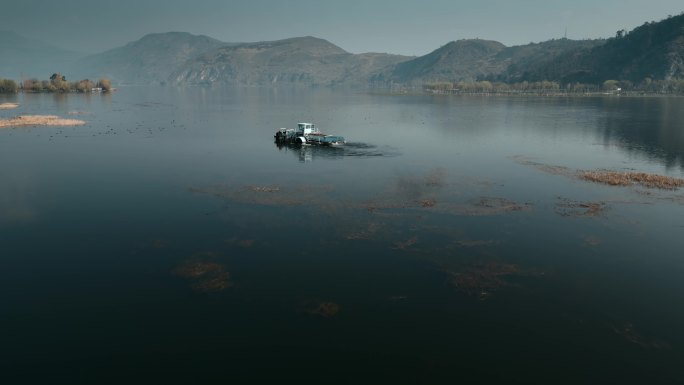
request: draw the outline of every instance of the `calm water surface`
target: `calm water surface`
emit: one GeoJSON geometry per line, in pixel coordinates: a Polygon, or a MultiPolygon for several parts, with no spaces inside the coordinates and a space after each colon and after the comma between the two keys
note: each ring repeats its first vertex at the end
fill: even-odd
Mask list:
{"type": "Polygon", "coordinates": [[[0,118],[20,114],[53,114],[86,120],[86,126],[2,129],[0,135],[0,367],[11,384],[142,383],[248,383],[293,380],[306,383],[677,383],[684,381],[684,192],[593,184],[577,178],[578,170],[642,171],[684,178],[684,98],[541,98],[396,96],[323,90],[130,87],[109,95],[21,95],[0,100],[20,102],[18,110],[0,111],[0,118]],[[346,136],[346,148],[276,147],[272,135],[277,127],[293,127],[298,121],[311,121],[327,132],[346,136]]]}

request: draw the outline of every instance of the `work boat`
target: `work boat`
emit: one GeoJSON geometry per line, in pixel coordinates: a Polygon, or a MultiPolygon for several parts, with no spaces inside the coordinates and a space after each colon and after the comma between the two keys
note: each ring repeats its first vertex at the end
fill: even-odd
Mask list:
{"type": "Polygon", "coordinates": [[[277,130],[274,136],[276,143],[311,145],[334,146],[345,145],[345,138],[341,136],[329,135],[321,133],[312,123],[298,123],[296,129],[281,128],[277,130]]]}

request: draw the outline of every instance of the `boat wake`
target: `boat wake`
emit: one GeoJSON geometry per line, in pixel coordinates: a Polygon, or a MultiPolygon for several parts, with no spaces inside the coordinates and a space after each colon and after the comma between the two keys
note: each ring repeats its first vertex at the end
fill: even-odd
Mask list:
{"type": "Polygon", "coordinates": [[[360,158],[387,157],[399,156],[400,154],[397,150],[387,146],[378,146],[370,144],[358,142],[349,142],[342,146],[326,146],[276,143],[276,146],[279,150],[289,152],[297,156],[301,161],[306,162],[312,161],[316,159],[340,159],[349,157],[360,158]]]}
{"type": "Polygon", "coordinates": [[[344,156],[351,157],[390,157],[399,156],[400,154],[397,150],[392,148],[388,146],[376,146],[376,145],[358,142],[348,142],[344,147],[344,156]]]}

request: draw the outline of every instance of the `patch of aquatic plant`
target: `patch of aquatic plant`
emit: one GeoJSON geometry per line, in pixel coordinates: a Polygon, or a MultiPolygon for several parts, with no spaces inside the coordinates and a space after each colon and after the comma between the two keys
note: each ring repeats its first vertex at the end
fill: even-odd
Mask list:
{"type": "Polygon", "coordinates": [[[132,252],[132,254],[147,253],[152,251],[156,251],[164,249],[169,246],[169,241],[162,239],[152,239],[145,242],[132,252]]]}
{"type": "Polygon", "coordinates": [[[532,166],[544,172],[556,175],[561,175],[571,177],[576,177],[582,180],[615,186],[626,186],[639,185],[643,187],[671,190],[684,186],[684,179],[677,178],[642,172],[621,172],[606,170],[595,170],[591,171],[583,170],[573,170],[567,167],[551,165],[538,162],[530,158],[522,156],[513,156],[509,158],[517,163],[528,166],[532,166]]]}
{"type": "Polygon", "coordinates": [[[305,313],[310,315],[317,316],[325,318],[331,318],[337,315],[342,307],[338,303],[327,301],[321,302],[309,301],[302,304],[302,309],[305,313]]]}
{"type": "Polygon", "coordinates": [[[559,201],[556,205],[556,213],[562,216],[571,217],[595,217],[601,215],[607,207],[606,202],[584,202],[574,201],[563,198],[559,198],[559,201]]]}
{"type": "Polygon", "coordinates": [[[625,322],[617,325],[611,324],[610,326],[614,333],[631,343],[639,346],[642,348],[650,350],[667,350],[671,349],[670,345],[663,341],[656,339],[647,337],[641,334],[631,322],[625,322]]]}
{"type": "Polygon", "coordinates": [[[272,187],[268,186],[250,186],[250,189],[255,192],[276,192],[280,191],[280,188],[276,186],[272,187]]]}
{"type": "Polygon", "coordinates": [[[471,248],[474,247],[486,247],[496,245],[500,242],[493,240],[478,240],[464,239],[460,239],[456,241],[456,244],[461,247],[471,248]]]}
{"type": "Polygon", "coordinates": [[[577,172],[567,167],[547,164],[538,162],[531,158],[520,155],[508,157],[515,162],[522,165],[534,167],[540,171],[550,174],[571,177],[573,177],[577,172]]]}
{"type": "Polygon", "coordinates": [[[414,245],[418,242],[418,238],[414,236],[406,240],[402,241],[395,242],[393,248],[397,250],[405,250],[414,245]]]}
{"type": "Polygon", "coordinates": [[[600,245],[604,242],[599,238],[594,236],[586,236],[584,237],[583,238],[583,242],[585,246],[595,247],[600,245]]]}
{"type": "Polygon", "coordinates": [[[315,186],[302,186],[294,188],[289,188],[277,186],[246,186],[238,187],[222,185],[211,186],[198,188],[190,188],[189,190],[194,193],[205,194],[241,203],[281,206],[316,205],[321,205],[325,203],[330,199],[326,196],[334,189],[331,185],[315,186]]]}
{"type": "Polygon", "coordinates": [[[520,270],[516,265],[493,262],[486,262],[488,263],[475,264],[456,272],[447,270],[446,272],[449,276],[449,282],[459,291],[468,295],[477,296],[483,299],[489,297],[491,293],[507,285],[506,277],[520,274],[520,270]]]}
{"type": "Polygon", "coordinates": [[[512,285],[509,281],[515,277],[526,277],[543,275],[543,273],[528,270],[524,270],[513,264],[490,261],[471,264],[457,271],[451,270],[443,270],[448,274],[450,284],[454,286],[459,292],[482,299],[487,299],[491,297],[494,292],[504,287],[512,285]]]}
{"type": "Polygon", "coordinates": [[[51,115],[22,115],[12,118],[4,119],[0,119],[0,128],[18,127],[25,126],[77,126],[86,124],[85,121],[73,119],[63,119],[57,116],[51,115]]]}
{"type": "Polygon", "coordinates": [[[578,175],[581,179],[593,182],[616,186],[629,186],[637,184],[647,188],[656,188],[661,189],[674,190],[680,187],[684,186],[684,180],[677,178],[641,172],[628,172],[602,171],[578,171],[578,175]]]}
{"type": "Polygon", "coordinates": [[[190,286],[193,291],[207,293],[221,291],[234,286],[230,279],[230,274],[225,270],[224,266],[216,262],[207,260],[214,257],[214,253],[201,253],[195,255],[188,261],[184,262],[172,271],[175,275],[185,278],[191,281],[190,286]]]}
{"type": "Polygon", "coordinates": [[[426,207],[431,207],[435,206],[436,202],[434,199],[425,199],[420,201],[420,206],[425,208],[426,207]]]}
{"type": "Polygon", "coordinates": [[[351,240],[369,240],[374,238],[378,232],[382,227],[379,223],[369,223],[364,229],[352,231],[345,236],[346,239],[351,240]]]}
{"type": "Polygon", "coordinates": [[[255,243],[255,240],[251,239],[241,239],[236,237],[231,238],[225,240],[226,244],[230,244],[238,246],[242,248],[248,248],[252,247],[255,243]]]}
{"type": "Polygon", "coordinates": [[[466,210],[465,214],[472,215],[492,215],[510,212],[522,211],[531,209],[531,205],[526,203],[518,203],[505,198],[493,197],[481,197],[472,202],[474,207],[470,210],[466,210]]]}

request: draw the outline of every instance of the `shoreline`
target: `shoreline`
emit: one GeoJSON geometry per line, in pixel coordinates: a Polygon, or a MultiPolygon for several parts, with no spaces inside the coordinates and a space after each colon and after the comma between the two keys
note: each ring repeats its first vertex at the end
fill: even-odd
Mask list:
{"type": "Polygon", "coordinates": [[[626,92],[621,93],[589,92],[585,93],[563,92],[435,92],[420,90],[387,90],[381,91],[375,88],[368,93],[381,95],[414,96],[441,96],[445,97],[452,96],[469,96],[492,97],[574,97],[578,98],[595,97],[611,97],[634,98],[683,98],[684,94],[674,93],[648,93],[626,92]]]}

